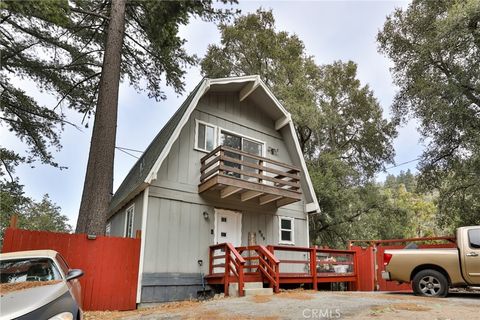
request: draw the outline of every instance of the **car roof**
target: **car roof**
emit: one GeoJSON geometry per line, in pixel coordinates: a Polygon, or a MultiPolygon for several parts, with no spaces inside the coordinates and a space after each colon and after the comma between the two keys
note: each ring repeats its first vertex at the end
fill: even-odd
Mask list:
{"type": "Polygon", "coordinates": [[[31,250],[29,251],[20,251],[0,254],[0,260],[19,258],[25,258],[42,257],[46,257],[53,258],[59,253],[53,250],[31,250]]]}

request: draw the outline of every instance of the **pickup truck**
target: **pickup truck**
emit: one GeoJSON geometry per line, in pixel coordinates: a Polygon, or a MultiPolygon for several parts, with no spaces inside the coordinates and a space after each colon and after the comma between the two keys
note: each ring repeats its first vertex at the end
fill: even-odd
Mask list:
{"type": "Polygon", "coordinates": [[[401,283],[406,283],[411,282],[414,293],[418,295],[433,297],[444,297],[449,293],[449,288],[462,287],[473,287],[480,286],[480,226],[472,226],[458,228],[456,234],[456,248],[411,249],[386,250],[384,254],[384,271],[382,271],[382,278],[388,281],[397,281],[401,283]]]}

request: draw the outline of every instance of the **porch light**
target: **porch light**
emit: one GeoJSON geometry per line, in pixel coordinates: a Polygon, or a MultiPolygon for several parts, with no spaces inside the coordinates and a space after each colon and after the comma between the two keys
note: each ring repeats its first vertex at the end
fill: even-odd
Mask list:
{"type": "Polygon", "coordinates": [[[206,211],[204,211],[203,214],[204,219],[208,220],[209,218],[209,213],[206,211]]]}

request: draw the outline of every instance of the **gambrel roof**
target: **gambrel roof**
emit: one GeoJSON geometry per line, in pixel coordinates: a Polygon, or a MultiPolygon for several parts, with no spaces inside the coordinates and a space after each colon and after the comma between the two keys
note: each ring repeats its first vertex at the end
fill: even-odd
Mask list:
{"type": "Polygon", "coordinates": [[[223,91],[238,92],[240,101],[251,99],[269,115],[275,122],[275,130],[286,130],[285,139],[294,163],[302,169],[302,188],[307,201],[306,212],[320,212],[316,196],[300,147],[292,120],[290,115],[275,97],[258,75],[248,76],[213,79],[204,78],[195,88],[176,112],[165,125],[153,140],[132,168],[113,196],[110,206],[110,215],[112,215],[151,183],[157,177],[157,173],[163,161],[167,156],[173,144],[177,139],[182,129],[187,122],[201,97],[210,91],[223,91]]]}

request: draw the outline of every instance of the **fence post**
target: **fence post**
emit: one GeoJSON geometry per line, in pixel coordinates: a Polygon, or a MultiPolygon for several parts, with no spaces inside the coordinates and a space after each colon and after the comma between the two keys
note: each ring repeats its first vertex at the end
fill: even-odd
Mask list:
{"type": "Polygon", "coordinates": [[[317,275],[317,267],[316,269],[317,263],[317,248],[318,247],[314,246],[310,249],[310,267],[313,284],[313,290],[317,291],[318,290],[317,275]]]}

